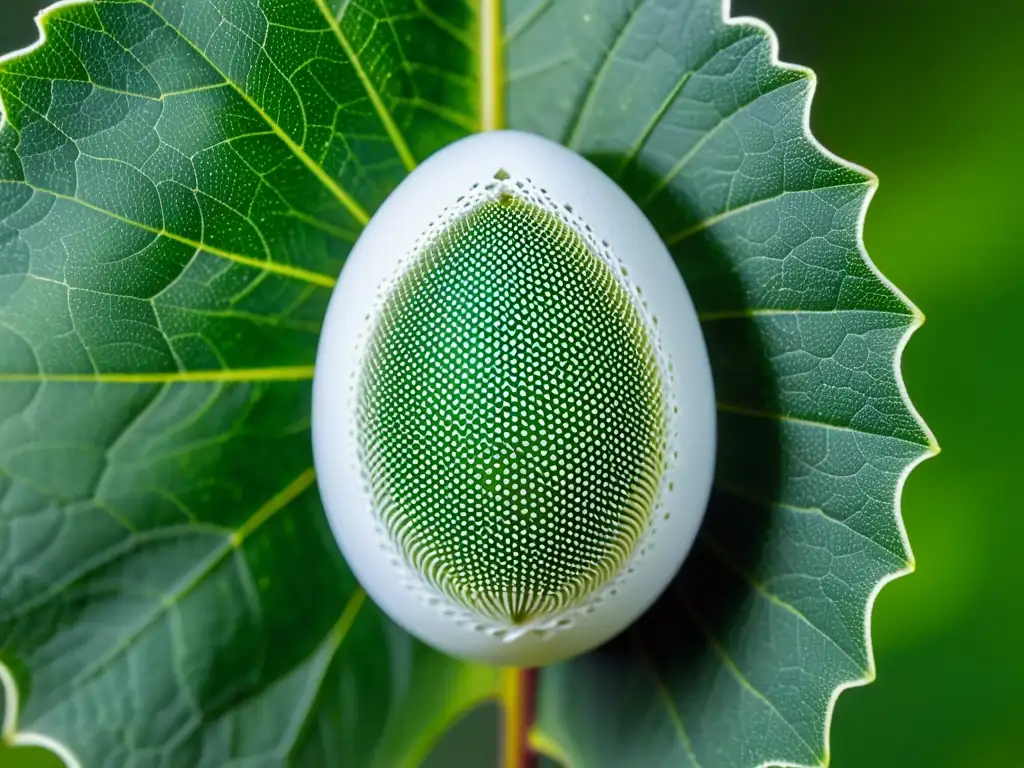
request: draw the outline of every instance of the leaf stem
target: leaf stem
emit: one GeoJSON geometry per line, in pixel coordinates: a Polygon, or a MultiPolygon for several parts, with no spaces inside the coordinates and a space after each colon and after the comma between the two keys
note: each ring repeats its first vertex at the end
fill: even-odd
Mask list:
{"type": "Polygon", "coordinates": [[[503,671],[503,684],[502,709],[503,713],[502,736],[502,768],[538,768],[537,756],[529,744],[529,733],[534,721],[536,692],[537,673],[535,669],[509,668],[503,671]]]}
{"type": "Polygon", "coordinates": [[[502,32],[502,13],[501,0],[480,0],[478,21],[480,37],[480,70],[479,74],[480,90],[480,132],[503,129],[504,124],[504,66],[502,32]]]}

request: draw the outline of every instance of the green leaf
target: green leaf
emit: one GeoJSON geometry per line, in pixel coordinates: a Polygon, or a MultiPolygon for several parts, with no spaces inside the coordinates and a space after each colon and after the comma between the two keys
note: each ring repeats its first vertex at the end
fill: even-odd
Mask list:
{"type": "Polygon", "coordinates": [[[750,768],[764,764],[826,765],[829,721],[838,692],[874,678],[867,622],[874,596],[885,582],[913,567],[897,507],[903,480],[914,465],[935,450],[934,442],[907,399],[897,369],[902,346],[923,318],[874,270],[862,248],[862,219],[876,183],[872,176],[828,154],[810,135],[806,121],[815,82],[810,72],[778,63],[772,33],[752,19],[726,23],[718,0],[519,0],[507,3],[510,125],[556,138],[597,162],[638,201],[664,237],[697,305],[712,361],[719,407],[720,448],[713,499],[694,553],[655,609],[613,643],[588,656],[543,671],[535,746],[568,765],[593,767],[630,765],[750,768]]]}
{"type": "Polygon", "coordinates": [[[811,74],[778,64],[771,35],[754,22],[726,24],[720,0],[102,0],[50,10],[43,19],[47,43],[0,65],[0,95],[8,118],[0,134],[0,656],[8,690],[4,736],[11,741],[48,744],[78,763],[416,765],[446,727],[475,703],[500,692],[496,671],[444,658],[408,638],[367,601],[338,554],[315,492],[309,444],[309,386],[321,317],[338,271],[366,219],[416,162],[470,131],[505,125],[557,138],[597,162],[639,202],[668,242],[701,314],[718,388],[721,442],[715,495],[698,546],[671,590],[638,625],[598,653],[543,671],[535,744],[571,766],[670,765],[743,768],[774,762],[813,766],[827,761],[827,727],[837,691],[873,676],[867,617],[879,586],[912,565],[897,509],[903,478],[935,445],[906,399],[898,373],[899,353],[921,316],[875,272],[862,250],[861,223],[875,180],[828,154],[808,135],[811,74]]]}
{"type": "Polygon", "coordinates": [[[310,384],[321,318],[336,275],[365,220],[415,162],[476,125],[476,92],[467,86],[478,63],[468,42],[476,32],[472,9],[452,7],[443,18],[417,3],[363,3],[208,1],[104,2],[54,8],[42,18],[47,43],[0,66],[0,93],[8,118],[0,138],[0,650],[9,678],[5,740],[53,745],[74,763],[225,766],[237,761],[307,765],[414,765],[449,722],[497,688],[496,672],[444,658],[401,633],[367,600],[339,555],[315,491],[310,442],[310,384]]]}

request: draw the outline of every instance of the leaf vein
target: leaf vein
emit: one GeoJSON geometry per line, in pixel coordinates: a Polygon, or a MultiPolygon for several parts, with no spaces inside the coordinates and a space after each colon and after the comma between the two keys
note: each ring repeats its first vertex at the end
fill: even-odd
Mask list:
{"type": "Polygon", "coordinates": [[[366,592],[361,588],[357,588],[348,599],[336,623],[328,633],[323,644],[315,652],[320,655],[326,646],[327,651],[320,662],[320,667],[316,674],[311,676],[309,694],[305,705],[295,710],[302,714],[292,731],[288,753],[292,753],[299,745],[303,732],[307,730],[317,711],[315,705],[321,693],[329,671],[351,628],[354,624],[366,600],[366,592]]]}
{"type": "Polygon", "coordinates": [[[234,91],[261,117],[278,137],[354,217],[359,224],[364,225],[369,221],[369,213],[329,175],[320,164],[314,161],[262,107],[245,90],[235,83],[193,42],[186,37],[153,7],[147,6],[160,20],[203,59],[224,81],[234,91]]]}
{"type": "Polygon", "coordinates": [[[313,378],[314,366],[283,366],[277,367],[242,369],[223,369],[165,372],[119,372],[71,373],[0,373],[0,383],[98,383],[131,384],[208,383],[248,383],[262,381],[305,381],[313,378]]]}
{"type": "Polygon", "coordinates": [[[512,42],[519,36],[535,24],[542,15],[554,5],[555,0],[539,0],[531,9],[522,14],[509,25],[509,29],[506,31],[504,41],[506,45],[512,42]]]}
{"type": "Polygon", "coordinates": [[[778,201],[790,195],[805,192],[817,192],[828,190],[856,187],[870,188],[872,182],[864,181],[851,182],[829,185],[803,190],[792,189],[783,191],[776,195],[756,200],[705,218],[698,222],[672,235],[665,238],[666,245],[672,247],[687,239],[728,219],[761,206],[778,201]]]}
{"type": "Polygon", "coordinates": [[[825,430],[850,433],[867,437],[879,437],[899,441],[919,448],[928,446],[905,437],[894,435],[869,432],[845,425],[794,416],[786,414],[774,413],[732,404],[720,402],[716,404],[717,411],[745,417],[772,420],[819,428],[825,430]]]}
{"type": "Polygon", "coordinates": [[[303,268],[255,258],[231,252],[161,229],[137,221],[76,197],[38,186],[22,180],[0,178],[0,184],[21,184],[38,193],[51,195],[56,198],[78,205],[126,224],[141,229],[159,237],[163,236],[202,251],[257,269],[278,274],[325,287],[334,287],[336,280],[326,275],[303,268]]]}
{"type": "Polygon", "coordinates": [[[74,687],[94,678],[105,669],[163,616],[176,606],[195,589],[208,576],[245,542],[246,538],[309,488],[315,480],[314,470],[309,468],[255,511],[247,521],[193,569],[187,573],[170,594],[161,599],[158,605],[135,627],[124,636],[108,651],[80,672],[67,684],[74,687]]]}
{"type": "Polygon", "coordinates": [[[781,317],[807,315],[840,315],[847,314],[888,316],[910,320],[914,319],[912,314],[881,310],[857,308],[815,309],[787,308],[756,308],[732,310],[724,310],[698,313],[698,320],[702,323],[709,323],[763,317],[781,317]]]}
{"type": "Polygon", "coordinates": [[[855,668],[863,676],[869,675],[870,671],[863,666],[863,662],[856,659],[841,645],[832,637],[811,620],[798,608],[788,601],[783,599],[767,588],[745,569],[740,566],[727,552],[725,548],[717,539],[707,532],[701,532],[700,537],[707,547],[728,567],[732,570],[768,602],[791,614],[837,649],[855,668]]]}
{"type": "Polygon", "coordinates": [[[807,740],[782,714],[775,705],[765,694],[752,684],[726,650],[684,591],[673,583],[669,589],[686,610],[732,677],[738,682],[740,686],[769,708],[803,745],[819,766],[824,764],[823,758],[807,740]]]}
{"type": "Polygon", "coordinates": [[[694,768],[702,768],[696,757],[691,739],[685,727],[680,710],[671,696],[654,661],[647,650],[638,631],[634,628],[630,633],[639,656],[652,675],[658,695],[663,702],[670,721],[694,768]]]}
{"type": "Polygon", "coordinates": [[[715,482],[715,489],[750,504],[768,509],[776,508],[786,510],[798,514],[814,515],[822,518],[831,524],[836,525],[846,530],[858,539],[893,557],[891,565],[897,568],[907,568],[909,564],[906,558],[893,552],[883,544],[851,526],[847,521],[830,515],[822,507],[803,507],[781,501],[768,501],[728,486],[720,482],[715,482]]]}
{"type": "Polygon", "coordinates": [[[327,21],[367,94],[385,130],[405,168],[409,171],[413,170],[417,164],[405,139],[378,91],[370,79],[350,41],[341,28],[340,18],[344,13],[344,8],[337,18],[327,6],[325,0],[316,0],[316,5],[327,21]]]}
{"type": "Polygon", "coordinates": [[[628,38],[629,33],[639,17],[639,9],[645,0],[634,0],[627,19],[618,33],[610,48],[606,53],[596,74],[589,84],[580,105],[579,109],[573,116],[565,132],[563,143],[572,148],[578,147],[579,132],[592,112],[597,95],[603,82],[614,63],[616,55],[628,38]]]}
{"type": "MultiPolygon", "coordinates": [[[[738,105],[736,109],[723,114],[718,122],[704,133],[680,159],[652,188],[639,205],[644,209],[652,201],[681,173],[689,163],[711,139],[715,137],[722,128],[729,124],[730,120],[765,96],[769,95],[782,88],[792,84],[792,82],[786,82],[768,90],[759,92],[751,101],[738,105]]],[[[727,50],[731,47],[747,40],[746,36],[715,53],[717,54],[727,50]]]]}

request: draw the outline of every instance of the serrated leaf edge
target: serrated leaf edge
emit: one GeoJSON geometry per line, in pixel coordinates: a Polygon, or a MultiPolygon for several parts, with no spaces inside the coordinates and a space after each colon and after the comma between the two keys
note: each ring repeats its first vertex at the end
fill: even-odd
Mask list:
{"type": "MultiPolygon", "coordinates": [[[[924,324],[925,316],[902,291],[883,274],[868,254],[864,242],[866,215],[879,183],[876,175],[868,169],[838,156],[822,144],[811,131],[811,113],[818,83],[817,75],[812,69],[780,60],[779,39],[773,28],[765,21],[756,17],[731,15],[731,0],[722,0],[722,20],[725,25],[754,27],[763,34],[769,45],[772,67],[799,73],[807,78],[808,90],[804,100],[802,119],[804,136],[811,146],[824,157],[865,177],[868,189],[857,217],[856,236],[858,255],[872,273],[912,314],[913,319],[898,343],[893,356],[893,372],[903,404],[928,441],[920,455],[905,466],[897,481],[893,502],[893,509],[901,541],[907,556],[908,565],[881,578],[869,595],[865,607],[865,645],[867,653],[867,670],[864,676],[839,684],[831,694],[826,708],[823,740],[824,752],[818,764],[797,763],[781,760],[767,760],[752,768],[827,768],[831,760],[830,734],[836,705],[841,694],[848,689],[865,686],[874,681],[877,675],[871,628],[873,610],[878,595],[888,583],[914,571],[915,563],[912,548],[902,515],[902,494],[907,478],[920,463],[939,454],[941,449],[932,432],[912,402],[903,377],[901,364],[904,351],[911,337],[924,324]]],[[[571,766],[567,751],[549,734],[535,726],[530,733],[530,743],[534,750],[566,766],[571,766]]]]}
{"type": "MultiPolygon", "coordinates": [[[[817,765],[771,760],[759,764],[756,768],[826,768],[831,760],[830,733],[835,707],[839,697],[845,690],[870,684],[876,677],[876,666],[872,641],[871,620],[877,596],[888,583],[914,571],[915,566],[913,553],[901,511],[902,493],[907,478],[920,463],[939,454],[941,449],[932,432],[913,404],[902,374],[901,364],[903,353],[911,337],[924,324],[925,316],[907,296],[884,275],[870,257],[864,245],[864,231],[867,212],[878,186],[878,177],[869,170],[838,156],[822,144],[811,131],[810,117],[818,82],[815,72],[807,67],[782,61],[779,56],[779,39],[772,27],[760,18],[745,16],[731,16],[731,0],[722,0],[722,22],[729,26],[744,25],[758,28],[769,42],[772,67],[801,73],[808,78],[808,91],[804,104],[802,120],[805,137],[814,149],[833,162],[863,175],[868,181],[869,188],[858,215],[856,236],[859,255],[864,263],[882,284],[908,308],[915,318],[898,343],[893,359],[893,371],[903,404],[928,440],[928,444],[920,456],[908,463],[898,479],[893,504],[893,508],[902,544],[908,556],[908,566],[881,578],[867,599],[865,610],[865,642],[867,651],[868,669],[866,676],[839,684],[830,697],[825,718],[823,761],[817,765]]],[[[479,21],[483,46],[481,52],[481,131],[494,130],[502,125],[500,80],[500,0],[481,0],[479,21]]],[[[0,686],[4,693],[4,719],[0,729],[0,741],[15,747],[41,747],[53,752],[70,768],[82,768],[76,757],[61,743],[42,734],[17,730],[19,699],[15,680],[10,670],[0,660],[0,686]]],[[[63,7],[86,4],[91,0],[60,0],[38,12],[34,19],[40,36],[30,45],[0,56],[0,63],[27,55],[46,44],[46,35],[43,22],[50,14],[63,7]]],[[[530,735],[531,746],[537,751],[568,766],[567,754],[549,734],[534,728],[530,735]]],[[[0,132],[6,124],[6,114],[0,101],[0,132]]]]}

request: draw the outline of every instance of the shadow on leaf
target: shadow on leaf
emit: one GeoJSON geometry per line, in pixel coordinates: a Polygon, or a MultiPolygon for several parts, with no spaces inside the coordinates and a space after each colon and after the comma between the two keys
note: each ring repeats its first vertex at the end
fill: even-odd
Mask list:
{"type": "MultiPolygon", "coordinates": [[[[778,420],[743,418],[719,409],[715,484],[706,516],[691,553],[669,588],[633,626],[605,645],[571,664],[583,664],[607,697],[628,696],[638,665],[657,677],[660,687],[675,691],[698,688],[721,670],[728,638],[752,597],[752,574],[757,573],[767,531],[772,528],[772,500],[778,498],[783,452],[778,420]]],[[[729,317],[702,324],[719,403],[743,402],[766,414],[779,413],[780,405],[769,355],[752,318],[743,316],[749,302],[743,285],[720,243],[705,229],[670,248],[699,314],[729,312],[729,317]]],[[[691,222],[695,218],[687,201],[661,195],[655,225],[663,236],[679,229],[678,221],[691,222]]],[[[633,166],[623,186],[636,201],[652,186],[654,177],[633,166]]],[[[589,156],[602,169],[622,168],[624,160],[616,156],[589,156]]],[[[542,683],[541,706],[546,702],[542,683]]]]}

